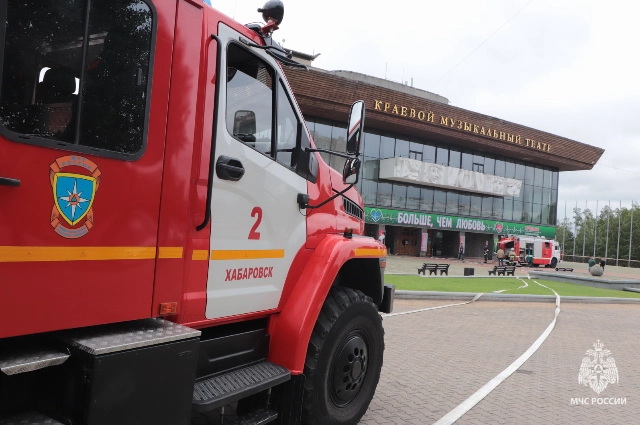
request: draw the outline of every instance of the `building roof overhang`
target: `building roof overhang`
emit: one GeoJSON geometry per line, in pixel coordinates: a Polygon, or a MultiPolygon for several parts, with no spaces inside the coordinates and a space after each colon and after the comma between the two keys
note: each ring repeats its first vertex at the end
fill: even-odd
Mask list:
{"type": "Polygon", "coordinates": [[[351,104],[360,98],[366,103],[366,127],[397,133],[412,137],[443,142],[462,148],[472,149],[556,168],[560,171],[590,170],[604,153],[603,149],[497,118],[358,81],[315,70],[302,71],[286,68],[286,74],[304,115],[346,122],[351,104]]]}

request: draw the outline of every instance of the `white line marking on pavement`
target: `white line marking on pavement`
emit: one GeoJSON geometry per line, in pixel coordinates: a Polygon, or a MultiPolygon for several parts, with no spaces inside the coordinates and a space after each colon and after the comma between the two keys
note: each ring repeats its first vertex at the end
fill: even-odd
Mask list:
{"type": "Polygon", "coordinates": [[[556,291],[534,280],[533,282],[554,292],[556,299],[556,308],[553,320],[540,337],[535,341],[531,347],[508,367],[498,375],[486,384],[455,408],[440,419],[433,425],[450,425],[455,422],[483,399],[520,367],[533,355],[546,339],[554,328],[560,311],[560,297],[556,291]]]}
{"type": "Polygon", "coordinates": [[[481,297],[484,293],[480,293],[475,295],[473,299],[467,302],[452,304],[434,307],[415,310],[403,312],[388,314],[382,316],[384,317],[391,317],[401,315],[414,313],[444,308],[456,306],[469,304],[475,301],[481,297]]]}

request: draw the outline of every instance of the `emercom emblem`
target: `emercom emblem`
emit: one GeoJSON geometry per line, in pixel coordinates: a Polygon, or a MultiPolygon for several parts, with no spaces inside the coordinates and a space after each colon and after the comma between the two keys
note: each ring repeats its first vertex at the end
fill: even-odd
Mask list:
{"type": "Polygon", "coordinates": [[[591,387],[598,395],[610,384],[618,383],[619,377],[614,358],[610,357],[611,353],[609,349],[603,349],[604,345],[599,339],[594,345],[594,350],[590,349],[586,351],[587,357],[583,358],[578,378],[578,382],[583,385],[591,387]]]}
{"type": "Polygon", "coordinates": [[[51,216],[51,225],[56,233],[67,239],[77,239],[87,234],[94,224],[93,205],[100,181],[101,174],[96,164],[85,158],[73,155],[59,158],[50,166],[50,182],[52,187],[54,204],[51,216]]]}

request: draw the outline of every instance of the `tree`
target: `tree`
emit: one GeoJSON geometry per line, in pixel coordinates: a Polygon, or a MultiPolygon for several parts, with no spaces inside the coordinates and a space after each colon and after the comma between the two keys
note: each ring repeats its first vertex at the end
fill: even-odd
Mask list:
{"type": "Polygon", "coordinates": [[[640,267],[640,205],[636,202],[632,202],[632,208],[610,208],[607,204],[598,213],[597,221],[592,212],[588,209],[573,208],[573,221],[568,218],[557,224],[557,239],[562,247],[564,241],[564,254],[578,257],[588,257],[592,256],[609,259],[609,264],[615,264],[633,267],[640,267]],[[594,237],[595,239],[595,252],[594,249],[594,237]]]}
{"type": "Polygon", "coordinates": [[[573,242],[575,238],[573,231],[573,223],[566,216],[562,222],[557,222],[556,238],[564,254],[566,254],[573,251],[573,242]]]}

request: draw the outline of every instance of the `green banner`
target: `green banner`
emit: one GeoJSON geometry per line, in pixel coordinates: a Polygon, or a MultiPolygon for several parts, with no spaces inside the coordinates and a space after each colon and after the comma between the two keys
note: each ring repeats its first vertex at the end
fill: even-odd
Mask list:
{"type": "Polygon", "coordinates": [[[399,225],[446,230],[467,231],[506,235],[516,235],[545,237],[551,239],[555,238],[556,228],[551,226],[542,226],[530,224],[525,224],[503,221],[499,221],[475,218],[458,217],[446,215],[387,209],[365,207],[365,223],[399,225]]]}

